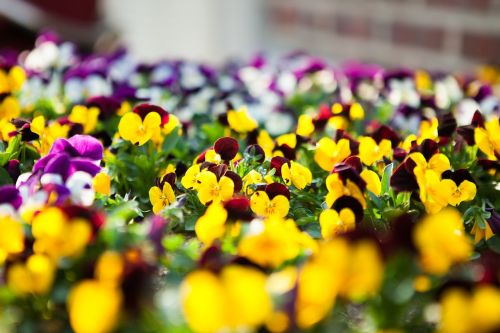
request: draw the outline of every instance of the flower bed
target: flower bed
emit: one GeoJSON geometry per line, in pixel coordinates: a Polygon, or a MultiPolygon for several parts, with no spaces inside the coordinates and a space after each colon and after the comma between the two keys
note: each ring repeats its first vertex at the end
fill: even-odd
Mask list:
{"type": "Polygon", "coordinates": [[[110,55],[86,54],[48,34],[40,36],[34,49],[20,54],[7,52],[0,54],[0,260],[4,278],[0,288],[0,331],[93,333],[130,332],[316,331],[321,332],[491,332],[500,328],[500,198],[498,188],[500,141],[498,73],[489,67],[474,75],[384,69],[378,66],[353,63],[335,67],[322,60],[298,52],[273,62],[260,55],[247,62],[235,62],[216,68],[186,61],[164,61],[153,64],[136,63],[124,50],[110,55]]]}

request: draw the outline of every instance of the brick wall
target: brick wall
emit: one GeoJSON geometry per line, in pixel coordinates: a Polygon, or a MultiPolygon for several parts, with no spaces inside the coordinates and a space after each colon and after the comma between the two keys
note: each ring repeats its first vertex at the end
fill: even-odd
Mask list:
{"type": "Polygon", "coordinates": [[[350,59],[373,61],[387,65],[398,65],[448,70],[471,69],[481,63],[495,64],[500,65],[500,0],[269,0],[265,2],[267,17],[266,45],[272,50],[281,51],[299,48],[340,61],[350,59]]]}

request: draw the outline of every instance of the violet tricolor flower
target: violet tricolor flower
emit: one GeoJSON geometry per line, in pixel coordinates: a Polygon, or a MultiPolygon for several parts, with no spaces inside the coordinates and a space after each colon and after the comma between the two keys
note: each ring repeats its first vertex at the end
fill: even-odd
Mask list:
{"type": "Polygon", "coordinates": [[[99,164],[103,154],[103,146],[98,140],[90,136],[82,135],[76,135],[68,139],[57,139],[54,143],[48,154],[36,162],[33,168],[33,173],[37,173],[40,169],[45,173],[50,173],[59,174],[65,180],[76,171],[82,171],[94,176],[101,170],[99,164]]]}
{"type": "Polygon", "coordinates": [[[4,186],[0,186],[0,205],[7,204],[8,204],[17,209],[21,206],[22,202],[22,198],[19,192],[14,185],[4,185],[4,186]]]}

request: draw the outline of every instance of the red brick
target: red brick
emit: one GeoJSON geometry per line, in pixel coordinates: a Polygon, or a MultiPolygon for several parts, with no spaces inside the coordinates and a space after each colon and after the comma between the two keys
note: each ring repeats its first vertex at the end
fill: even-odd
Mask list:
{"type": "Polygon", "coordinates": [[[488,34],[482,33],[466,32],[462,37],[462,53],[465,57],[473,59],[477,61],[494,64],[500,64],[500,34],[488,34]]]}
{"type": "Polygon", "coordinates": [[[359,16],[337,15],[335,17],[336,30],[338,34],[343,35],[354,37],[362,38],[366,38],[370,37],[371,31],[371,19],[365,17],[359,16]]]}
{"type": "Polygon", "coordinates": [[[419,26],[401,22],[394,22],[392,29],[392,38],[394,43],[397,44],[420,47],[429,49],[438,50],[443,47],[445,36],[445,32],[442,28],[438,27],[419,26]]]}

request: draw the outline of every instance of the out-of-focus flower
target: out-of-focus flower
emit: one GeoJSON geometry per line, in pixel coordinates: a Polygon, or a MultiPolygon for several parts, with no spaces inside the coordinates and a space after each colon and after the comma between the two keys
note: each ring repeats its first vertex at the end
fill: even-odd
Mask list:
{"type": "Polygon", "coordinates": [[[472,252],[472,246],[471,241],[465,233],[460,213],[456,209],[448,208],[436,214],[427,216],[416,226],[413,237],[416,245],[420,253],[422,266],[424,270],[430,273],[439,275],[447,272],[451,265],[467,260],[470,256],[472,252]]]}
{"type": "Polygon", "coordinates": [[[117,322],[123,297],[120,290],[114,286],[98,280],[84,280],[72,288],[68,297],[67,303],[71,326],[76,333],[106,333],[112,331],[117,322]]]}
{"type": "Polygon", "coordinates": [[[315,129],[312,117],[306,114],[304,114],[299,116],[297,125],[296,134],[300,136],[306,137],[310,137],[313,133],[315,129]]]}
{"type": "Polygon", "coordinates": [[[238,248],[238,254],[264,267],[277,267],[285,261],[294,259],[304,250],[314,250],[316,245],[311,237],[306,233],[300,231],[293,220],[284,220],[277,218],[273,218],[262,221],[256,220],[251,223],[250,231],[240,242],[238,248]]]}
{"type": "Polygon", "coordinates": [[[351,154],[349,143],[348,139],[340,139],[336,144],[331,138],[323,137],[317,144],[317,148],[315,152],[314,159],[323,170],[330,172],[335,164],[341,162],[351,154]]]}
{"type": "Polygon", "coordinates": [[[100,110],[96,107],[92,107],[88,108],[82,105],[77,105],[73,107],[73,108],[68,118],[71,122],[82,125],[84,133],[88,134],[94,131],[96,127],[100,110]]]}
{"type": "Polygon", "coordinates": [[[266,289],[266,276],[261,272],[253,268],[231,265],[223,269],[219,276],[209,271],[205,270],[194,271],[187,276],[182,283],[181,288],[182,307],[184,315],[190,328],[195,332],[206,333],[218,332],[226,330],[231,331],[251,331],[256,329],[265,322],[272,311],[272,300],[266,289]]]}
{"type": "Polygon", "coordinates": [[[212,203],[207,209],[204,215],[201,216],[197,221],[195,227],[195,231],[197,236],[200,241],[204,243],[207,247],[211,245],[213,241],[219,238],[224,235],[225,229],[225,223],[228,217],[228,213],[220,203],[212,203]]]}
{"type": "Polygon", "coordinates": [[[387,139],[382,139],[378,144],[373,138],[369,137],[359,137],[359,157],[363,163],[369,166],[376,162],[384,157],[389,157],[392,151],[391,146],[392,148],[391,141],[387,139]]]}
{"type": "Polygon", "coordinates": [[[250,132],[256,129],[258,125],[256,121],[248,115],[248,111],[246,107],[242,107],[237,110],[229,110],[227,113],[227,120],[231,129],[237,132],[242,134],[250,132]]]}
{"type": "Polygon", "coordinates": [[[9,267],[7,274],[7,284],[11,290],[20,295],[33,294],[44,294],[48,292],[52,286],[55,274],[56,267],[51,259],[45,255],[41,254],[34,254],[29,257],[25,263],[16,263],[9,267]]]}
{"type": "Polygon", "coordinates": [[[46,126],[46,122],[44,116],[36,116],[32,121],[30,125],[31,131],[39,136],[39,139],[32,144],[38,149],[38,150],[42,156],[46,155],[48,153],[56,139],[61,138],[65,138],[68,134],[70,129],[68,125],[62,125],[57,122],[53,122],[46,126]]]}
{"type": "Polygon", "coordinates": [[[337,235],[353,230],[355,227],[355,223],[356,221],[354,213],[348,208],[344,208],[339,212],[333,209],[329,209],[322,211],[319,218],[319,222],[321,227],[321,234],[324,239],[328,239],[332,238],[337,235]]]}
{"type": "Polygon", "coordinates": [[[500,320],[498,313],[500,310],[500,290],[492,286],[485,285],[476,287],[471,293],[458,288],[452,288],[444,292],[440,304],[440,320],[438,326],[437,332],[444,333],[463,333],[474,332],[481,333],[492,332],[500,327],[500,320]]]}
{"type": "Polygon", "coordinates": [[[5,119],[0,119],[0,141],[9,141],[16,135],[10,135],[13,133],[15,134],[16,128],[9,120],[5,119]]]}
{"type": "Polygon", "coordinates": [[[377,173],[371,170],[366,169],[362,171],[360,175],[362,179],[366,182],[366,185],[367,189],[373,193],[378,196],[381,194],[381,182],[380,178],[377,173]]]}
{"type": "Polygon", "coordinates": [[[140,146],[144,145],[144,144],[155,136],[158,136],[160,132],[161,118],[159,114],[155,112],[148,113],[143,120],[137,113],[130,112],[121,117],[118,129],[120,136],[124,139],[140,146]]]}
{"type": "Polygon", "coordinates": [[[281,174],[285,184],[289,185],[293,184],[297,189],[301,190],[311,183],[312,179],[312,175],[311,171],[307,168],[296,162],[291,161],[288,163],[284,163],[281,168],[281,174]]]}
{"type": "Polygon", "coordinates": [[[110,193],[111,184],[111,180],[109,175],[103,172],[100,172],[94,177],[93,182],[93,188],[97,194],[98,193],[99,193],[103,195],[109,195],[110,193]]]}
{"type": "Polygon", "coordinates": [[[2,265],[8,257],[9,255],[21,253],[24,249],[24,235],[23,228],[22,224],[10,216],[6,215],[7,216],[0,216],[0,230],[3,230],[0,234],[0,265],[2,265]]]}
{"type": "Polygon", "coordinates": [[[354,301],[361,301],[377,292],[381,284],[383,276],[383,263],[379,251],[373,242],[369,240],[360,240],[350,245],[344,238],[336,238],[331,241],[322,244],[316,254],[308,260],[300,272],[298,279],[298,287],[296,305],[296,320],[299,328],[309,328],[324,318],[333,306],[337,296],[342,296],[354,301]]]}
{"type": "Polygon", "coordinates": [[[19,91],[24,83],[26,79],[26,74],[23,68],[19,66],[13,66],[7,73],[3,70],[0,70],[0,94],[15,92],[19,91]]]}
{"type": "Polygon", "coordinates": [[[488,159],[493,160],[497,160],[500,153],[500,122],[498,117],[493,117],[492,119],[484,124],[484,128],[480,127],[476,127],[474,131],[474,138],[475,142],[481,151],[487,155],[488,159]]]}
{"type": "Polygon", "coordinates": [[[62,257],[72,257],[80,255],[90,240],[92,235],[92,228],[88,220],[80,218],[75,218],[70,220],[60,208],[54,207],[47,207],[35,216],[32,223],[32,231],[35,241],[33,248],[35,253],[46,254],[50,257],[56,260],[62,257]]]}

